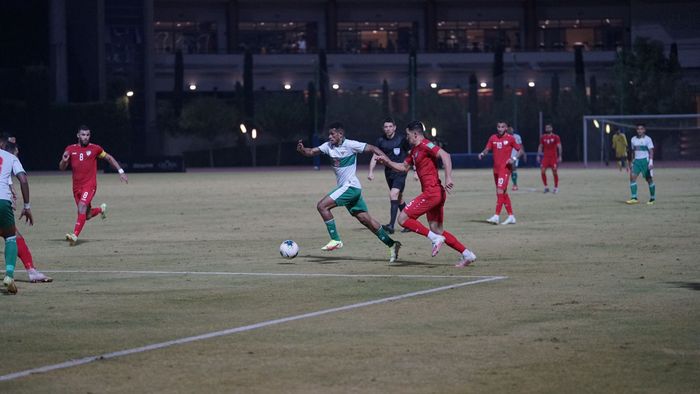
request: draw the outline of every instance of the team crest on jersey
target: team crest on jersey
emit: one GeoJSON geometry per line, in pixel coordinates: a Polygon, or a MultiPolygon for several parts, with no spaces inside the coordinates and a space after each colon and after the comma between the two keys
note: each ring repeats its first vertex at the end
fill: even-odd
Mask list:
{"type": "Polygon", "coordinates": [[[91,155],[91,151],[89,150],[86,152],[87,156],[90,156],[91,155]]]}

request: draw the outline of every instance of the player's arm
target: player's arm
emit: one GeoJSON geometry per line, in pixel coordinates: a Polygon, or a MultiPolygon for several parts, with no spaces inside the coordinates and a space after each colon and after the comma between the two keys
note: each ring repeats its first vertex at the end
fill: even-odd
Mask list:
{"type": "Polygon", "coordinates": [[[561,143],[558,143],[557,146],[558,158],[558,162],[561,163],[562,161],[562,147],[561,143]]]}
{"type": "Polygon", "coordinates": [[[25,172],[21,172],[15,175],[20,183],[21,193],[24,201],[24,205],[19,218],[20,220],[24,217],[26,221],[31,225],[33,225],[33,216],[31,211],[30,200],[29,187],[28,178],[25,172]]]}
{"type": "Polygon", "coordinates": [[[69,164],[70,155],[68,151],[64,151],[61,161],[59,163],[59,169],[62,171],[66,170],[69,164]]]}
{"type": "Polygon", "coordinates": [[[376,161],[378,156],[375,154],[373,154],[372,158],[370,161],[368,175],[367,177],[371,182],[374,178],[374,169],[376,166],[376,161]]]}
{"type": "Polygon", "coordinates": [[[454,185],[452,179],[452,166],[451,157],[449,153],[442,149],[440,149],[437,154],[441,160],[443,164],[445,177],[445,190],[449,192],[451,191],[454,185]]]}
{"type": "Polygon", "coordinates": [[[543,146],[541,142],[538,146],[538,148],[536,158],[537,163],[540,163],[541,161],[541,157],[543,150],[543,146]]]}
{"type": "Polygon", "coordinates": [[[321,150],[320,149],[316,147],[312,148],[305,147],[302,140],[299,140],[297,146],[297,152],[306,157],[312,157],[321,154],[321,150]]]}
{"type": "Polygon", "coordinates": [[[479,153],[478,158],[480,160],[490,151],[491,147],[491,139],[489,139],[483,151],[479,153]]]}
{"type": "Polygon", "coordinates": [[[654,152],[654,148],[649,148],[649,156],[648,167],[649,169],[653,169],[653,162],[654,152]]]}
{"type": "Polygon", "coordinates": [[[114,157],[107,153],[103,151],[98,157],[99,157],[105,160],[116,170],[117,170],[119,175],[122,182],[128,183],[128,178],[124,171],[118,162],[114,157]]]}

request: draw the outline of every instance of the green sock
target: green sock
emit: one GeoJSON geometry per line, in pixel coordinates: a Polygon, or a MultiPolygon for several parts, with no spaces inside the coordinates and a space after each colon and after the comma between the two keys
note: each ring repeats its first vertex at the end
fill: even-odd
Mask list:
{"type": "Polygon", "coordinates": [[[512,181],[514,186],[518,186],[517,185],[518,174],[516,170],[515,172],[512,173],[512,181]]]}
{"type": "Polygon", "coordinates": [[[394,245],[395,241],[388,235],[382,226],[380,226],[376,233],[377,237],[386,245],[390,247],[394,245]]]}
{"type": "Polygon", "coordinates": [[[341,241],[341,240],[337,231],[334,219],[325,222],[326,226],[327,226],[327,230],[331,239],[337,241],[341,241]]]}
{"type": "Polygon", "coordinates": [[[651,200],[655,200],[655,183],[650,183],[649,186],[650,198],[651,200]]]}
{"type": "Polygon", "coordinates": [[[18,250],[15,236],[11,236],[5,240],[5,252],[6,272],[6,276],[13,278],[17,257],[17,252],[18,250]]]}
{"type": "Polygon", "coordinates": [[[631,194],[631,198],[633,199],[637,199],[637,183],[635,182],[631,182],[630,184],[631,194]]]}

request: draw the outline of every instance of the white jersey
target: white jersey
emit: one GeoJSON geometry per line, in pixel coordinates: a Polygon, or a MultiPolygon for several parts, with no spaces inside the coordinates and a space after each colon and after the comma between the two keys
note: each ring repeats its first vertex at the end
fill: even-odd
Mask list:
{"type": "Polygon", "coordinates": [[[25,172],[18,158],[10,153],[0,149],[0,199],[11,201],[14,199],[10,188],[12,183],[10,178],[14,175],[25,172]]]}
{"type": "MultiPolygon", "coordinates": [[[[522,144],[522,139],[520,135],[514,132],[512,135],[517,143],[517,144],[521,146],[521,149],[523,149],[522,144]]],[[[511,158],[515,160],[517,160],[517,158],[519,153],[520,152],[514,149],[511,152],[511,158]]]]}
{"type": "Polygon", "coordinates": [[[356,175],[357,157],[357,153],[361,153],[365,150],[366,143],[360,142],[353,140],[345,139],[339,146],[332,146],[328,141],[317,148],[321,150],[320,151],[330,156],[337,181],[337,186],[347,185],[356,188],[361,189],[361,185],[356,175]]]}
{"type": "Polygon", "coordinates": [[[637,136],[632,137],[630,144],[631,148],[634,152],[634,159],[649,159],[650,156],[649,151],[655,147],[651,139],[651,138],[645,135],[644,137],[640,138],[637,136]]]}

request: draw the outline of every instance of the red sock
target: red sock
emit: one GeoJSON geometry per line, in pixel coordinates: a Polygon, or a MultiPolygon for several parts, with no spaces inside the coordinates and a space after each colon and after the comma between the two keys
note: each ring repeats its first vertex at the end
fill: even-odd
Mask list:
{"type": "Polygon", "coordinates": [[[512,205],[511,202],[510,198],[508,194],[503,194],[503,198],[507,213],[509,214],[507,215],[513,215],[512,205]]]}
{"type": "Polygon", "coordinates": [[[558,183],[559,177],[558,179],[558,174],[556,171],[553,175],[554,179],[554,187],[557,188],[558,188],[558,183]]]}
{"type": "Polygon", "coordinates": [[[541,173],[541,176],[544,186],[547,187],[547,178],[545,173],[541,173]]]}
{"type": "Polygon", "coordinates": [[[87,219],[86,220],[87,215],[84,213],[80,214],[80,212],[77,217],[77,220],[75,224],[74,231],[73,233],[77,236],[79,235],[83,228],[87,219]]]}
{"type": "Polygon", "coordinates": [[[23,237],[18,234],[16,238],[17,248],[17,253],[18,257],[22,262],[26,270],[34,269],[33,263],[33,259],[30,251],[23,237]]]}
{"type": "Polygon", "coordinates": [[[496,215],[500,215],[504,201],[502,195],[503,197],[503,194],[497,193],[497,200],[495,212],[496,215]]]}
{"type": "Polygon", "coordinates": [[[401,225],[404,227],[409,229],[410,230],[426,237],[428,236],[429,230],[421,223],[417,220],[415,219],[409,218],[401,225]]]}
{"type": "Polygon", "coordinates": [[[98,215],[102,212],[101,208],[92,208],[90,211],[90,217],[86,219],[88,220],[98,215]]]}
{"type": "Polygon", "coordinates": [[[447,231],[444,231],[442,235],[445,237],[445,243],[452,248],[457,251],[461,253],[465,251],[467,249],[466,248],[456,237],[447,231]]]}

